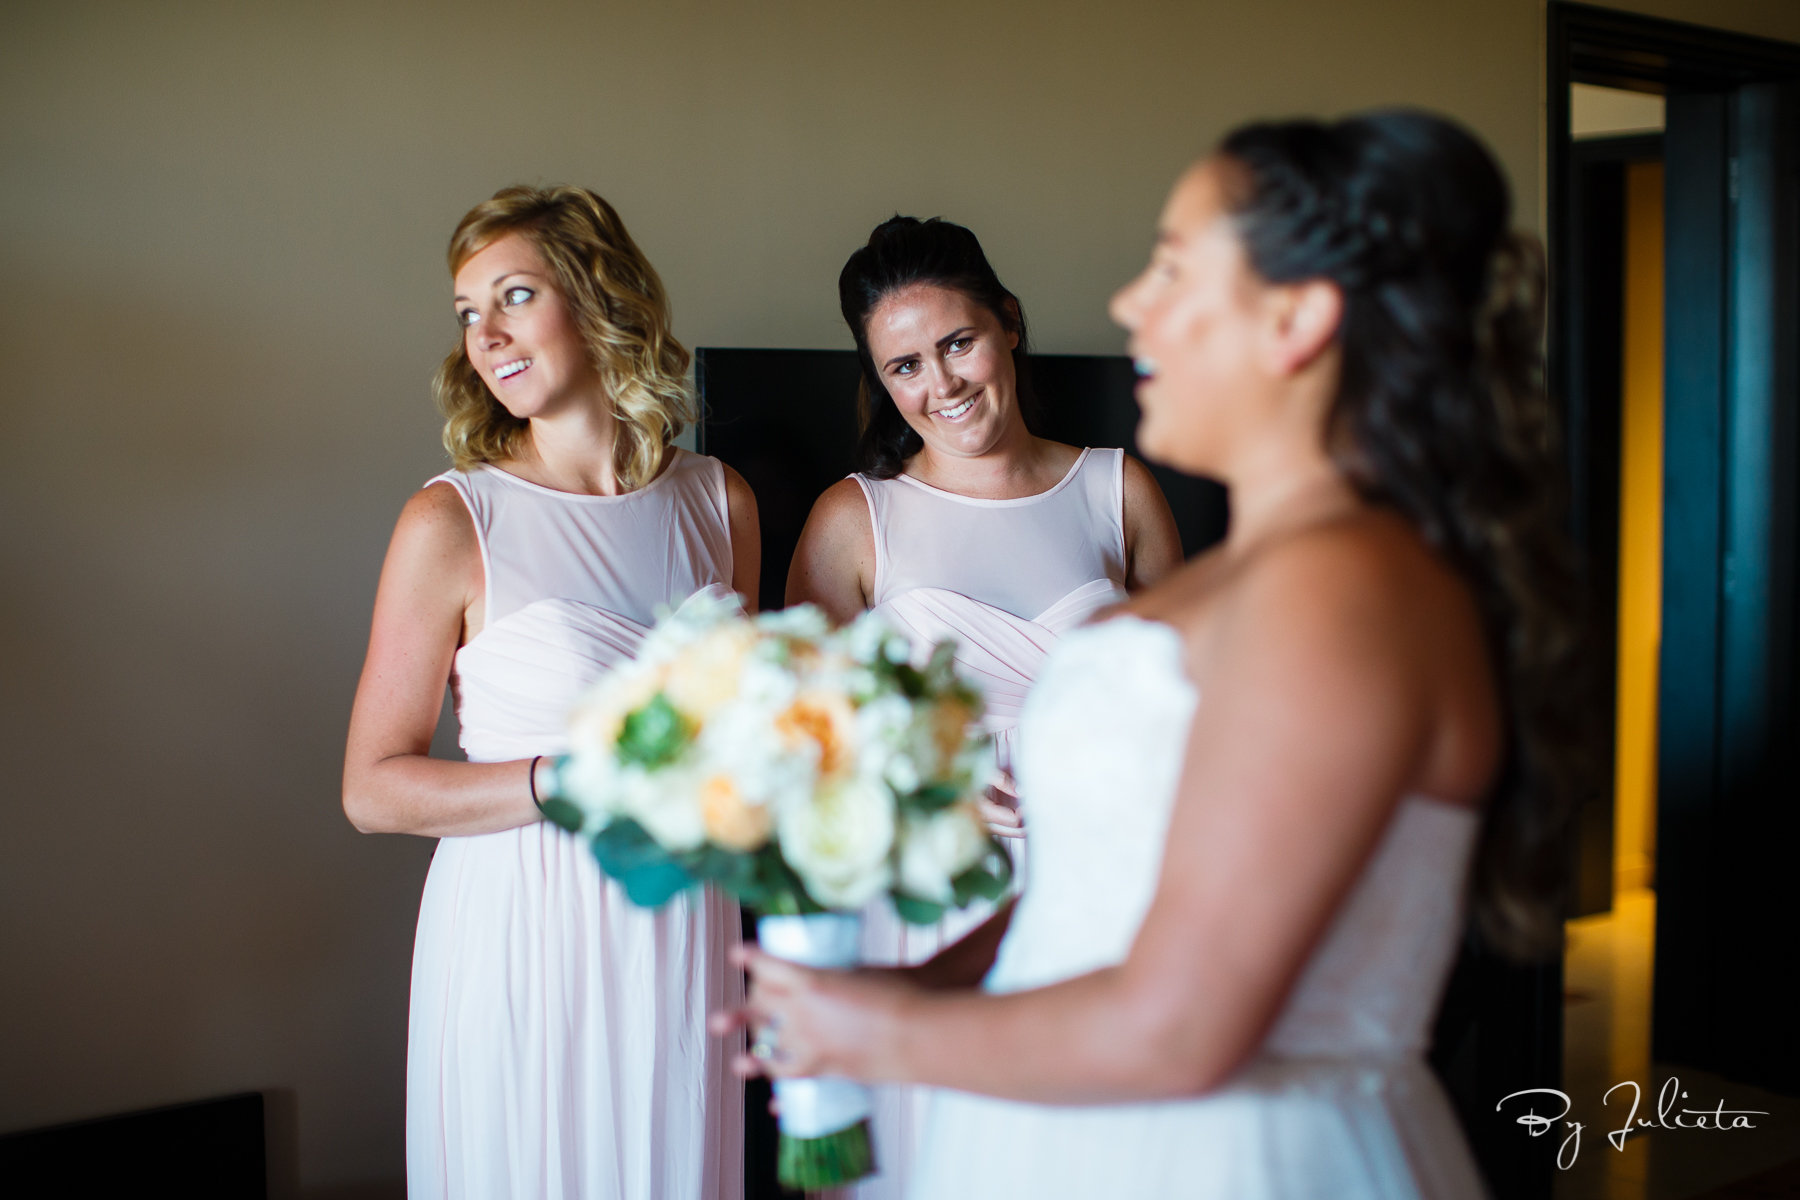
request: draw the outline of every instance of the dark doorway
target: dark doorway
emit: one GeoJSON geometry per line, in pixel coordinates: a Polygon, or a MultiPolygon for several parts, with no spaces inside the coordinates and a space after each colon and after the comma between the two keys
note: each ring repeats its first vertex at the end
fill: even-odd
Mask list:
{"type": "MultiPolygon", "coordinates": [[[[1657,922],[1654,1038],[1656,1055],[1757,1083],[1800,1092],[1800,1043],[1791,1026],[1793,970],[1792,929],[1800,909],[1789,875],[1800,829],[1788,746],[1792,744],[1796,437],[1797,243],[1800,239],[1794,80],[1800,80],[1800,47],[1574,5],[1552,5],[1551,129],[1567,129],[1567,84],[1585,82],[1661,93],[1666,98],[1664,467],[1663,608],[1657,740],[1657,922]],[[1718,1019],[1723,996],[1735,1015],[1718,1019]]],[[[1591,385],[1595,372],[1585,356],[1578,236],[1583,185],[1595,172],[1591,158],[1565,136],[1555,137],[1551,162],[1553,255],[1574,268],[1561,274],[1551,358],[1569,413],[1578,530],[1590,550],[1590,581],[1602,604],[1616,584],[1608,570],[1617,553],[1616,486],[1604,474],[1618,463],[1618,400],[1591,385]]]]}
{"type": "MultiPolygon", "coordinates": [[[[1655,803],[1649,826],[1616,843],[1615,785],[1625,787],[1624,769],[1588,799],[1571,857],[1570,917],[1609,913],[1621,874],[1639,886],[1654,883],[1654,988],[1645,999],[1645,1058],[1703,1070],[1722,1083],[1800,1093],[1800,1036],[1794,1028],[1796,893],[1789,864],[1800,847],[1800,784],[1785,748],[1795,742],[1795,474],[1800,455],[1799,301],[1796,105],[1791,80],[1800,79],[1800,47],[1556,1],[1548,6],[1549,249],[1552,281],[1549,386],[1564,415],[1574,533],[1593,622],[1589,637],[1608,733],[1633,696],[1653,696],[1642,772],[1655,803]],[[1625,382],[1626,211],[1660,161],[1661,354],[1656,494],[1660,646],[1648,657],[1649,691],[1626,692],[1620,578],[1631,536],[1625,382]],[[1592,85],[1658,97],[1666,114],[1662,133],[1576,142],[1571,134],[1571,85],[1592,85]],[[1622,871],[1637,846],[1643,861],[1622,871]]],[[[1551,1138],[1532,1139],[1494,1104],[1515,1089],[1558,1086],[1563,1074],[1565,980],[1561,962],[1536,969],[1511,968],[1471,945],[1446,996],[1433,1053],[1495,1196],[1573,1194],[1556,1169],[1551,1138]]]]}
{"type": "MultiPolygon", "coordinates": [[[[1800,846],[1800,785],[1787,752],[1795,731],[1794,485],[1800,457],[1797,284],[1800,280],[1799,46],[1573,4],[1551,3],[1549,13],[1550,248],[1553,280],[1550,380],[1567,428],[1574,524],[1594,626],[1591,645],[1616,774],[1583,813],[1571,918],[1564,1087],[1574,1095],[1630,1077],[1651,1092],[1671,1073],[1706,1081],[1708,1106],[1722,1089],[1727,1109],[1751,1086],[1770,1090],[1747,1108],[1776,1108],[1800,1092],[1800,1042],[1792,1023],[1795,968],[1792,930],[1800,914],[1789,865],[1800,846]],[[1633,360],[1620,291],[1630,276],[1626,213],[1653,210],[1660,227],[1656,429],[1649,490],[1644,491],[1643,413],[1634,411],[1625,379],[1633,360]],[[1611,1027],[1611,1075],[1578,1066],[1584,1041],[1597,1036],[1580,959],[1607,925],[1642,940],[1639,1028],[1611,1027]],[[1586,86],[1657,98],[1664,115],[1662,134],[1581,140],[1571,135],[1572,90],[1586,86]],[[1647,648],[1631,614],[1643,598],[1642,541],[1649,508],[1657,528],[1650,599],[1656,627],[1647,648]],[[1623,1070],[1618,1045],[1636,1038],[1641,1066],[1623,1070]]],[[[1632,1146],[1651,1171],[1680,1138],[1653,1134],[1632,1146]]],[[[1619,1124],[1593,1095],[1587,1115],[1619,1124]]]]}

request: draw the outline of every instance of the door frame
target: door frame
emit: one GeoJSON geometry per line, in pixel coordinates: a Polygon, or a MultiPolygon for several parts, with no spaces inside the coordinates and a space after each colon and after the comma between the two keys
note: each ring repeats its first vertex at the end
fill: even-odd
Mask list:
{"type": "MultiPolygon", "coordinates": [[[[1793,954],[1770,953],[1800,915],[1800,901],[1777,886],[1783,856],[1800,852],[1800,778],[1780,759],[1795,730],[1794,495],[1800,459],[1796,358],[1800,332],[1800,154],[1796,148],[1800,46],[1578,4],[1552,2],[1547,10],[1548,238],[1552,267],[1549,384],[1564,416],[1570,460],[1573,532],[1598,555],[1616,546],[1616,497],[1597,494],[1617,469],[1597,457],[1616,451],[1618,414],[1590,402],[1582,387],[1571,206],[1578,162],[1569,129],[1569,84],[1580,82],[1664,94],[1670,102],[1667,131],[1663,638],[1658,681],[1656,936],[1652,1056],[1786,1091],[1800,1091],[1800,1038],[1770,1002],[1792,988],[1793,954]]],[[[1616,570],[1610,562],[1589,571],[1591,606],[1616,610],[1616,570]]],[[[1595,659],[1616,671],[1616,645],[1595,646],[1595,659]]]]}

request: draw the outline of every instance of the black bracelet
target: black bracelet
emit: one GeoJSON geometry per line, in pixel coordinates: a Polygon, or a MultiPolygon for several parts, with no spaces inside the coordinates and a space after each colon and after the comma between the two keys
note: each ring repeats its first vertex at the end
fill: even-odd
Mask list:
{"type": "Polygon", "coordinates": [[[542,803],[538,797],[535,778],[536,766],[543,756],[533,756],[528,772],[528,781],[532,802],[542,816],[544,811],[542,803]]]}

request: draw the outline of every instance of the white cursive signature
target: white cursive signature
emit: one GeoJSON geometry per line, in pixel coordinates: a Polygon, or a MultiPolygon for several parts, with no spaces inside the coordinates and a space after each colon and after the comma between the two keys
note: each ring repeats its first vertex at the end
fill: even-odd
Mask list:
{"type": "MultiPolygon", "coordinates": [[[[1622,1126],[1605,1134],[1615,1149],[1622,1152],[1627,1138],[1642,1129],[1681,1129],[1722,1131],[1757,1128],[1747,1118],[1752,1115],[1768,1115],[1766,1110],[1726,1110],[1722,1098],[1713,1110],[1674,1109],[1678,1099],[1687,1099],[1688,1093],[1680,1089],[1678,1078],[1670,1076],[1659,1091],[1656,1119],[1638,1118],[1641,1090],[1635,1080],[1616,1084],[1605,1093],[1602,1102],[1609,1105],[1611,1096],[1622,1089],[1630,1088],[1630,1107],[1622,1126]]],[[[1515,1092],[1503,1098],[1496,1106],[1496,1113],[1509,1101],[1519,1097],[1539,1095],[1554,1097],[1562,1103],[1561,1111],[1552,1115],[1541,1115],[1531,1109],[1515,1119],[1535,1138],[1545,1135],[1560,1121],[1568,1131],[1558,1151],[1557,1166],[1565,1171],[1573,1166],[1579,1153],[1583,1123],[1566,1119],[1572,1107],[1572,1099],[1559,1089],[1535,1088],[1515,1092]]]]}

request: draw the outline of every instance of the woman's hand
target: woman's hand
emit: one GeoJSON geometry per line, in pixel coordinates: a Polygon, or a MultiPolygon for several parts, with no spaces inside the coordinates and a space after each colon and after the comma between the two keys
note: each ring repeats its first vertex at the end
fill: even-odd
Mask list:
{"type": "Polygon", "coordinates": [[[885,1061],[908,999],[917,991],[902,972],[890,970],[844,971],[811,969],[771,956],[751,944],[734,949],[731,961],[749,971],[753,985],[744,1007],[713,1014],[708,1023],[713,1035],[723,1037],[746,1028],[754,1041],[752,1052],[737,1056],[732,1065],[739,1076],[797,1077],[836,1076],[867,1081],[889,1078],[885,1061]]]}
{"type": "Polygon", "coordinates": [[[1009,773],[1001,772],[998,779],[988,789],[987,795],[978,800],[979,811],[992,833],[1004,838],[1024,838],[1025,832],[1023,817],[1019,807],[1020,800],[1013,777],[1009,773]]]}

